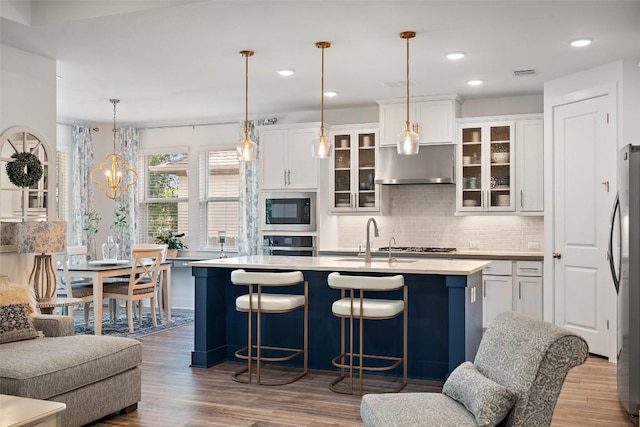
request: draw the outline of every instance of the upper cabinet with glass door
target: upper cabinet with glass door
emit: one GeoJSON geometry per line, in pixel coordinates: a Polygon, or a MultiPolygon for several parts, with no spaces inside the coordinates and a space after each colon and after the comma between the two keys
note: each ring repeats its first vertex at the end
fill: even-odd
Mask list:
{"type": "Polygon", "coordinates": [[[458,163],[457,210],[461,212],[488,211],[513,211],[515,206],[514,187],[514,121],[509,121],[484,123],[460,123],[459,128],[458,163]]]}
{"type": "Polygon", "coordinates": [[[374,183],[378,154],[377,142],[378,136],[378,129],[373,125],[366,125],[350,126],[332,126],[332,134],[334,146],[334,155],[331,160],[331,184],[330,188],[331,194],[330,200],[332,212],[338,213],[369,212],[377,212],[381,210],[381,187],[374,183]]]}
{"type": "Polygon", "coordinates": [[[42,137],[34,130],[24,127],[12,127],[3,132],[0,138],[0,251],[13,250],[15,242],[11,242],[11,223],[25,221],[46,220],[48,216],[48,209],[52,202],[49,185],[50,175],[55,165],[50,162],[50,155],[42,137]],[[25,166],[17,171],[12,183],[7,171],[7,165],[14,161],[25,162],[25,166]],[[33,179],[33,175],[38,168],[35,163],[39,163],[42,170],[42,174],[39,179],[33,179]],[[25,157],[25,152],[34,155],[25,157]]]}

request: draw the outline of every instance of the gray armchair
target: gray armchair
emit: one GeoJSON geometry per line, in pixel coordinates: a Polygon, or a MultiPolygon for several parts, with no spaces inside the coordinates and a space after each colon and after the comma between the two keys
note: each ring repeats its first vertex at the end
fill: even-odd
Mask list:
{"type": "Polygon", "coordinates": [[[445,384],[443,391],[448,393],[422,393],[370,394],[362,397],[361,414],[365,427],[407,426],[454,427],[488,425],[493,424],[480,422],[477,414],[467,408],[476,409],[466,401],[461,402],[451,397],[457,397],[454,388],[461,389],[462,393],[473,399],[484,394],[487,399],[485,403],[490,411],[495,409],[492,394],[499,394],[494,391],[487,392],[488,388],[465,384],[465,376],[456,373],[460,368],[468,367],[479,372],[478,376],[509,394],[511,401],[505,409],[506,417],[498,419],[499,425],[510,426],[532,426],[541,427],[550,425],[557,399],[568,371],[584,362],[588,354],[588,347],[584,339],[573,333],[549,323],[536,320],[515,312],[505,312],[496,317],[484,334],[473,365],[467,362],[453,372],[445,384]]]}

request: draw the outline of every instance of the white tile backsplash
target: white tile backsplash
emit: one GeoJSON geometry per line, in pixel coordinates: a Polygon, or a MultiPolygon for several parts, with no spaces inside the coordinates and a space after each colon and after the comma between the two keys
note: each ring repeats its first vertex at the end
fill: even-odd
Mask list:
{"type": "MultiPolygon", "coordinates": [[[[371,226],[372,248],[387,246],[391,236],[395,237],[398,246],[423,246],[454,247],[460,250],[469,250],[470,241],[479,242],[478,249],[482,251],[501,251],[528,252],[528,242],[536,242],[543,248],[543,216],[487,215],[455,216],[455,185],[402,185],[389,187],[390,213],[385,215],[372,215],[376,220],[380,233],[380,237],[374,238],[371,226]]],[[[342,216],[338,218],[338,245],[342,248],[355,248],[364,243],[366,235],[366,223],[369,216],[342,216]]]]}

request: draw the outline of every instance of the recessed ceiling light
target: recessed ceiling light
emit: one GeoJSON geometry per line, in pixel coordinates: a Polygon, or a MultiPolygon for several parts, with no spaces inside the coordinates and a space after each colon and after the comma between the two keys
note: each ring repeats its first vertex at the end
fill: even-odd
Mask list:
{"type": "Polygon", "coordinates": [[[483,84],[484,82],[484,80],[476,79],[475,80],[471,80],[467,81],[467,84],[471,86],[478,86],[483,84]]]}
{"type": "Polygon", "coordinates": [[[574,47],[583,47],[587,46],[591,44],[593,40],[592,38],[582,38],[578,39],[575,39],[570,41],[570,45],[574,47]]]}
{"type": "Polygon", "coordinates": [[[338,92],[334,91],[325,91],[324,94],[325,97],[331,98],[337,96],[338,92]]]}
{"type": "Polygon", "coordinates": [[[286,77],[293,75],[295,72],[295,70],[291,69],[280,69],[276,72],[280,75],[286,77]]]}
{"type": "Polygon", "coordinates": [[[447,54],[446,57],[451,60],[458,60],[464,58],[466,55],[466,53],[461,51],[455,51],[457,52],[452,52],[447,54]]]}

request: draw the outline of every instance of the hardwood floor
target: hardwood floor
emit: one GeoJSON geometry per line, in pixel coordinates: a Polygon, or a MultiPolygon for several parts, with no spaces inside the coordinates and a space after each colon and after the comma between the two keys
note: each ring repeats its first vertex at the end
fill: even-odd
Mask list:
{"type": "MultiPolygon", "coordinates": [[[[98,426],[185,427],[236,426],[362,426],[359,415],[360,397],[333,393],[326,386],[334,376],[330,373],[315,371],[293,384],[275,387],[240,384],[231,380],[230,375],[241,365],[228,362],[208,369],[190,368],[190,353],[193,347],[193,326],[189,325],[141,338],[143,347],[142,384],[142,399],[137,410],[129,414],[109,416],[91,425],[98,426]]],[[[552,426],[558,427],[577,426],[584,427],[631,426],[617,400],[615,365],[597,357],[590,357],[585,364],[572,370],[566,379],[555,410],[552,426]]],[[[441,387],[438,383],[410,380],[404,392],[439,391],[441,387]]]]}

